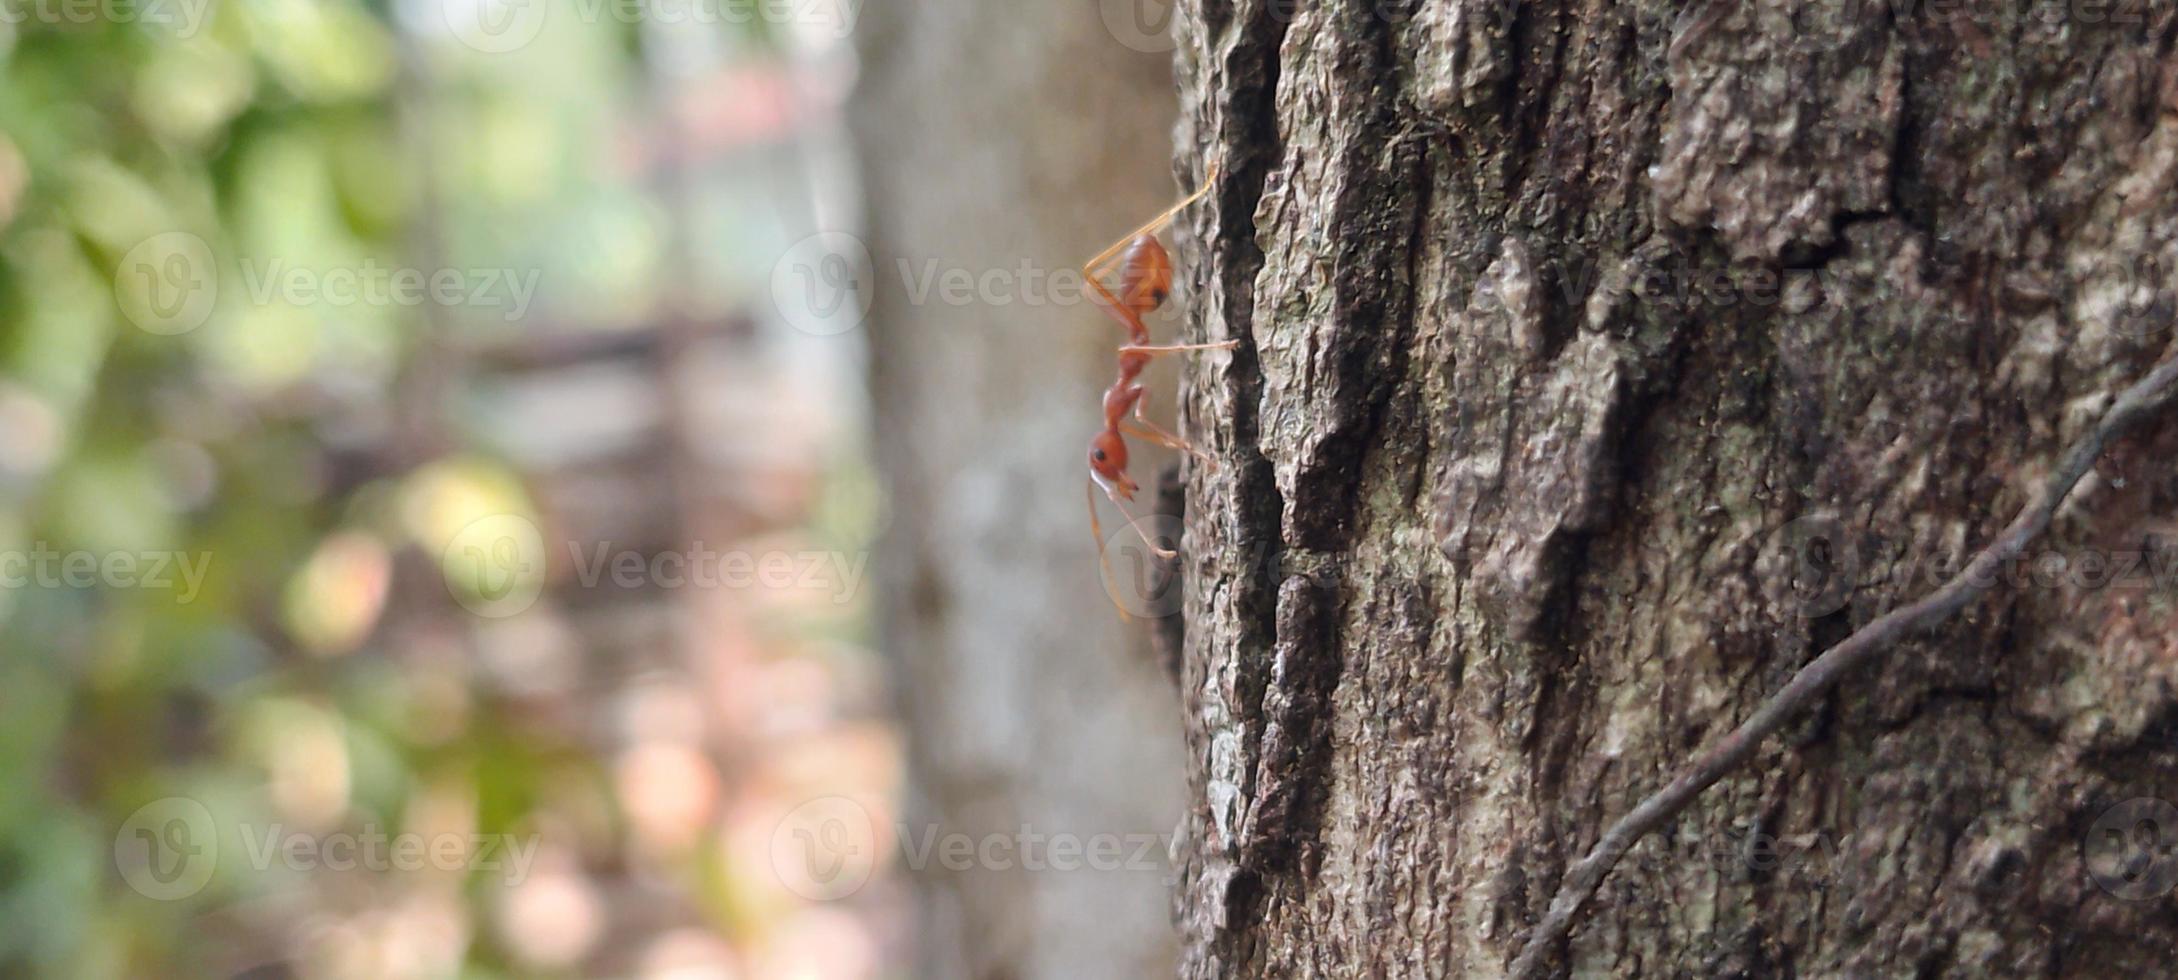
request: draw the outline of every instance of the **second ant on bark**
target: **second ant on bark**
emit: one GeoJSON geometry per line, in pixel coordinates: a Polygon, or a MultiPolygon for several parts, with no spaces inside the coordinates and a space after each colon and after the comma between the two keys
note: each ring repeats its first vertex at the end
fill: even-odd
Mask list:
{"type": "MultiPolygon", "coordinates": [[[[1173,271],[1170,256],[1156,235],[1179,212],[1201,198],[1215,182],[1218,170],[1212,165],[1198,190],[1089,260],[1083,270],[1095,302],[1128,331],[1128,342],[1118,348],[1118,377],[1103,396],[1105,427],[1089,442],[1088,459],[1091,479],[1128,518],[1130,525],[1159,559],[1170,559],[1177,554],[1151,540],[1127,505],[1140,487],[1126,472],[1128,457],[1126,434],[1188,453],[1210,464],[1211,458],[1184,439],[1149,422],[1144,415],[1147,390],[1137,379],[1154,357],[1186,351],[1234,349],[1238,340],[1199,344],[1153,345],[1143,317],[1161,306],[1170,294],[1173,271]],[[1119,287],[1116,296],[1100,279],[1117,260],[1119,287]]],[[[1100,561],[1104,561],[1104,543],[1092,488],[1088,500],[1092,531],[1097,536],[1100,561]]]]}

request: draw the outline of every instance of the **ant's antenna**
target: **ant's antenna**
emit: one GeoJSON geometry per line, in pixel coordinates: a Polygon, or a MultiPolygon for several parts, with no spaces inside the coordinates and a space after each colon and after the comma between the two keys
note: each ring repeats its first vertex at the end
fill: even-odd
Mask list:
{"type": "Polygon", "coordinates": [[[1167,560],[1177,557],[1177,552],[1160,546],[1150,538],[1142,527],[1139,519],[1123,501],[1114,500],[1115,504],[1129,520],[1129,524],[1157,558],[1167,560]]]}
{"type": "MultiPolygon", "coordinates": [[[[1096,484],[1091,480],[1085,484],[1085,498],[1093,534],[1096,538],[1100,568],[1108,581],[1116,581],[1116,577],[1109,559],[1096,504],[1096,484]]],[[[1113,502],[1128,519],[1128,526],[1133,529],[1155,557],[1161,560],[1169,561],[1177,557],[1177,551],[1161,547],[1147,533],[1140,520],[1124,502],[1114,498],[1113,502]]],[[[1131,622],[1132,618],[1116,597],[1112,597],[1114,605],[1119,611],[1123,622],[1131,622]]]]}
{"type": "MultiPolygon", "coordinates": [[[[1096,506],[1096,485],[1093,480],[1085,482],[1085,498],[1093,535],[1095,539],[1100,568],[1106,583],[1117,580],[1108,558],[1105,540],[1101,533],[1101,524],[1096,506]]],[[[1132,618],[1123,604],[1108,591],[1108,597],[1118,612],[1123,623],[1131,623],[1132,618]]]]}

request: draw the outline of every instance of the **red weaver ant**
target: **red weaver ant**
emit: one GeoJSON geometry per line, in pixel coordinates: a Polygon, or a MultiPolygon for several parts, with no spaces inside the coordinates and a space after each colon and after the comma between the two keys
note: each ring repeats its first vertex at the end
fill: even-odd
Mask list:
{"type": "Polygon", "coordinates": [[[1143,317],[1163,304],[1171,290],[1173,270],[1169,255],[1157,238],[1157,232],[1179,212],[1202,197],[1214,183],[1218,171],[1212,165],[1201,188],[1091,259],[1082,269],[1097,305],[1117,320],[1128,331],[1128,343],[1118,348],[1118,377],[1103,397],[1105,427],[1089,442],[1088,457],[1092,486],[1088,498],[1092,531],[1097,537],[1100,561],[1104,561],[1104,543],[1092,488],[1101,487],[1159,559],[1170,559],[1176,554],[1151,540],[1125,502],[1132,500],[1139,486],[1127,473],[1128,450],[1123,433],[1191,454],[1208,463],[1211,458],[1185,440],[1149,422],[1144,415],[1147,389],[1136,381],[1151,360],[1160,355],[1188,351],[1234,349],[1238,340],[1201,344],[1153,345],[1143,317]],[[1103,285],[1100,277],[1117,258],[1120,288],[1117,296],[1103,285]]]}

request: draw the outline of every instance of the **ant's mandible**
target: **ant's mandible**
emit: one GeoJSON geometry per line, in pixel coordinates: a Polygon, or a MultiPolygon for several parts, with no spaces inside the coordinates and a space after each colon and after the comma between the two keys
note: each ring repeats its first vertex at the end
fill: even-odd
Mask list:
{"type": "MultiPolygon", "coordinates": [[[[1083,270],[1095,303],[1127,329],[1128,342],[1118,348],[1118,377],[1103,396],[1104,428],[1093,437],[1088,448],[1089,478],[1118,506],[1151,551],[1164,560],[1176,554],[1151,540],[1127,505],[1140,487],[1127,473],[1128,451],[1124,435],[1132,435],[1158,445],[1190,453],[1207,462],[1211,459],[1184,439],[1149,422],[1145,416],[1147,390],[1137,379],[1153,358],[1184,351],[1233,349],[1238,340],[1201,344],[1153,345],[1143,317],[1163,304],[1171,290],[1173,270],[1169,255],[1156,235],[1179,212],[1202,197],[1214,183],[1218,172],[1212,165],[1201,188],[1088,261],[1083,270]],[[1116,295],[1100,281],[1116,258],[1119,271],[1119,288],[1116,295]]],[[[1089,498],[1090,521],[1102,561],[1104,547],[1092,488],[1089,498]]]]}

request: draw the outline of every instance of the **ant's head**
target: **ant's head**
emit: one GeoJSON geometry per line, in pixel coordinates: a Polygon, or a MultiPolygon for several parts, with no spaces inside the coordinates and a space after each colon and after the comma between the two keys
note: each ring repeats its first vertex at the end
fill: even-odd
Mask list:
{"type": "Polygon", "coordinates": [[[1139,486],[1126,474],[1127,448],[1117,431],[1105,430],[1092,439],[1089,448],[1089,465],[1092,478],[1113,500],[1132,500],[1139,486]]]}

